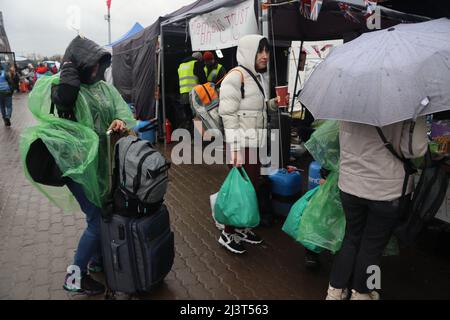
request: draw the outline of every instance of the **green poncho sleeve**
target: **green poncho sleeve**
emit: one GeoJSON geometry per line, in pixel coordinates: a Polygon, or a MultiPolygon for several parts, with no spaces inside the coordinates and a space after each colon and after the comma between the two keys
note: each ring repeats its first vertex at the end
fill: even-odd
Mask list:
{"type": "Polygon", "coordinates": [[[98,82],[92,85],[82,85],[75,106],[75,114],[77,122],[62,119],[50,113],[51,103],[51,86],[59,83],[58,75],[50,77],[40,78],[29,97],[29,106],[30,110],[38,121],[36,126],[28,128],[22,133],[19,146],[25,174],[32,184],[42,192],[56,205],[68,213],[79,207],[67,187],[58,188],[46,186],[37,183],[32,180],[26,168],[25,161],[29,149],[32,143],[41,138],[54,158],[63,175],[82,185],[88,199],[100,208],[108,197],[109,182],[106,137],[106,131],[113,120],[121,119],[130,127],[135,126],[135,121],[129,108],[116,89],[103,81],[98,82]]]}

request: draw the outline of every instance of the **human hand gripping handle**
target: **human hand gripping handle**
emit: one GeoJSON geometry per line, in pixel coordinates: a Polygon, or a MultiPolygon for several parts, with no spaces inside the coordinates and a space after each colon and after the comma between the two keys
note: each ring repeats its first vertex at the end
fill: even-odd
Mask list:
{"type": "Polygon", "coordinates": [[[241,168],[243,165],[243,161],[242,156],[240,151],[239,150],[237,151],[232,151],[231,154],[231,164],[236,167],[239,168],[241,168]]]}
{"type": "Polygon", "coordinates": [[[115,132],[121,131],[119,132],[121,132],[125,131],[126,127],[126,125],[124,121],[117,119],[113,121],[108,129],[108,131],[111,130],[115,132]]]}

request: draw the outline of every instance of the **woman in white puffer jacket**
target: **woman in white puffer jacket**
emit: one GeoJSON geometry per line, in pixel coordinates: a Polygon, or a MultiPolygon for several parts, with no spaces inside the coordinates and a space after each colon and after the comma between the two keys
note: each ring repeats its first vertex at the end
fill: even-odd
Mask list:
{"type": "MultiPolygon", "coordinates": [[[[276,110],[279,97],[269,100],[270,93],[269,80],[267,72],[267,67],[270,55],[268,40],[260,35],[248,35],[240,39],[237,51],[237,59],[239,66],[228,73],[221,85],[219,111],[224,126],[227,151],[231,153],[231,166],[243,166],[249,177],[258,195],[261,184],[261,165],[259,157],[259,149],[267,145],[267,127],[268,121],[267,108],[276,110]],[[251,163],[250,159],[257,159],[256,163],[251,163]]],[[[245,253],[242,242],[258,244],[263,241],[249,229],[242,230],[226,225],[218,242],[233,253],[245,253]]]]}

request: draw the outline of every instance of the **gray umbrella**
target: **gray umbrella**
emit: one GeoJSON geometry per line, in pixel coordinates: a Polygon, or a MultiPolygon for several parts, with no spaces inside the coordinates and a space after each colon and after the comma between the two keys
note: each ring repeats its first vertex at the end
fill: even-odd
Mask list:
{"type": "Polygon", "coordinates": [[[450,19],[444,18],[420,23],[398,25],[389,29],[363,34],[358,38],[334,50],[316,69],[306,83],[299,100],[309,109],[316,119],[331,119],[368,124],[378,126],[383,126],[424,115],[442,111],[450,110],[450,19]]]}

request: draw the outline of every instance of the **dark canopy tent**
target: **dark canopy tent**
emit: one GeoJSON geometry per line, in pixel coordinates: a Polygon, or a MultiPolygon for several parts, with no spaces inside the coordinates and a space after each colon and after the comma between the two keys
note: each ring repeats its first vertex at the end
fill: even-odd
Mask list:
{"type": "Polygon", "coordinates": [[[425,1],[421,0],[385,0],[380,3],[384,6],[391,9],[411,14],[419,15],[429,17],[435,19],[445,17],[450,18],[450,1],[446,0],[429,0],[425,1]]]}
{"type": "MultiPolygon", "coordinates": [[[[275,37],[281,40],[315,41],[339,39],[343,39],[346,34],[354,33],[359,34],[371,31],[367,27],[363,14],[366,7],[363,0],[349,0],[345,1],[329,0],[324,0],[319,16],[317,21],[308,20],[301,15],[298,3],[293,3],[289,5],[274,7],[272,12],[275,37]],[[339,6],[340,3],[348,4],[355,16],[359,21],[359,23],[353,22],[345,17],[339,6]]],[[[416,16],[397,11],[381,6],[381,28],[383,29],[402,22],[417,22],[425,20],[424,17],[416,16]]],[[[278,0],[274,2],[283,2],[282,0],[278,0]]]]}
{"type": "Polygon", "coordinates": [[[113,74],[114,84],[119,90],[126,101],[135,104],[137,115],[138,119],[151,119],[155,117],[157,104],[154,95],[157,79],[159,45],[158,40],[161,22],[184,13],[211,1],[212,0],[199,0],[159,19],[153,24],[113,47],[113,61],[114,59],[113,74]]]}
{"type": "MultiPolygon", "coordinates": [[[[168,89],[163,91],[163,102],[166,97],[174,103],[177,90],[177,79],[176,69],[182,58],[190,52],[190,45],[188,23],[190,18],[222,8],[236,5],[246,0],[199,0],[159,19],[152,25],[146,28],[130,38],[113,47],[114,66],[113,71],[114,83],[127,101],[134,103],[137,110],[137,114],[140,119],[151,119],[155,117],[157,103],[154,96],[158,75],[158,54],[159,50],[158,37],[161,33],[163,46],[162,65],[165,69],[162,73],[162,85],[168,89]]],[[[285,5],[272,7],[270,11],[273,23],[273,35],[270,35],[271,40],[275,39],[275,46],[282,48],[275,53],[281,56],[291,41],[296,40],[315,41],[320,40],[341,39],[351,33],[353,37],[368,31],[362,11],[366,8],[363,0],[350,0],[344,1],[324,0],[318,21],[314,22],[306,19],[300,14],[298,2],[285,5]],[[345,18],[338,5],[343,2],[350,5],[355,11],[359,10],[358,16],[360,23],[353,22],[345,18]]],[[[411,22],[424,21],[423,17],[406,14],[382,7],[382,29],[403,22],[411,22]]],[[[255,9],[258,18],[260,14],[260,1],[255,0],[255,9]]],[[[277,71],[278,78],[282,79],[284,70],[281,66],[277,71]]],[[[227,53],[234,57],[234,52],[231,48],[227,53]]],[[[286,0],[275,0],[272,4],[284,2],[286,0]]],[[[285,64],[281,58],[277,65],[285,64]]]]}

